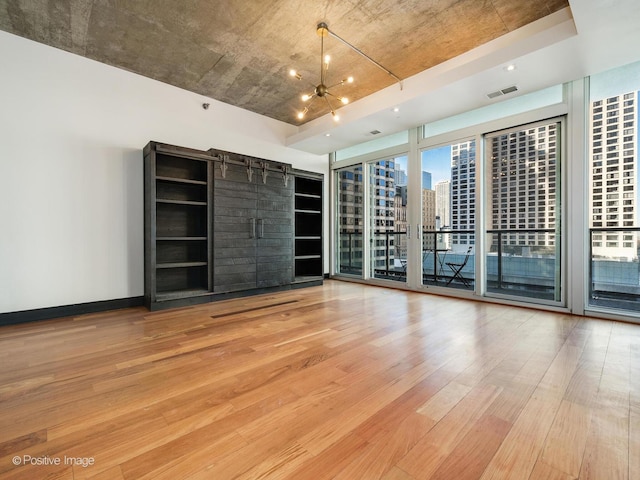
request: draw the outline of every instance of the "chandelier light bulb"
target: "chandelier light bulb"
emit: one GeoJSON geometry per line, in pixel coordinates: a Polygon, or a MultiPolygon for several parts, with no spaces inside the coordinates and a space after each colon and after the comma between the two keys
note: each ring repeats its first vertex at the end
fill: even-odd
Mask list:
{"type": "Polygon", "coordinates": [[[305,107],[303,111],[298,112],[297,117],[298,119],[302,120],[308,111],[308,107],[305,107]]]}
{"type": "Polygon", "coordinates": [[[302,101],[308,101],[311,97],[311,96],[307,94],[303,94],[301,97],[302,101]]]}
{"type": "Polygon", "coordinates": [[[354,78],[351,76],[350,75],[347,79],[348,84],[349,83],[353,83],[354,82],[354,78]]]}
{"type": "Polygon", "coordinates": [[[333,111],[331,113],[333,117],[333,120],[336,122],[338,122],[340,119],[339,115],[337,114],[333,111]]]}
{"type": "Polygon", "coordinates": [[[293,77],[298,79],[299,81],[302,77],[302,75],[295,70],[293,69],[292,68],[289,72],[289,75],[293,77]]]}
{"type": "Polygon", "coordinates": [[[340,100],[344,105],[348,104],[349,102],[348,98],[344,97],[341,97],[340,100]]]}
{"type": "Polygon", "coordinates": [[[325,64],[329,64],[331,58],[329,54],[325,55],[324,60],[325,64]]]}

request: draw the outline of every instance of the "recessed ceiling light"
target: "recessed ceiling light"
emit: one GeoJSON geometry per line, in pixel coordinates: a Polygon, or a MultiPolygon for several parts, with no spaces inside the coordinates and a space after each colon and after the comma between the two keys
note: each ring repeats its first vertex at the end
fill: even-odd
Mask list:
{"type": "Polygon", "coordinates": [[[399,107],[396,107],[392,110],[396,113],[398,113],[400,111],[399,107]]]}
{"type": "Polygon", "coordinates": [[[332,135],[330,133],[326,133],[325,135],[326,137],[330,137],[332,135]]]}
{"type": "Polygon", "coordinates": [[[507,65],[504,69],[509,72],[511,72],[515,70],[516,69],[516,65],[514,64],[509,64],[511,65],[507,65]]]}

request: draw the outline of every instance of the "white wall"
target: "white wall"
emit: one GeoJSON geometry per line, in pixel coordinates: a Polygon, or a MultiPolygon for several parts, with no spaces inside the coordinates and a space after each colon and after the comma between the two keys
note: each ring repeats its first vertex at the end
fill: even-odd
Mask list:
{"type": "Polygon", "coordinates": [[[142,148],[151,140],[205,150],[212,147],[290,163],[295,167],[325,173],[329,170],[327,156],[309,154],[285,147],[285,138],[295,132],[295,127],[155,81],[46,46],[0,31],[0,254],[0,313],[104,300],[141,296],[143,292],[143,169],[142,148]],[[204,102],[212,104],[207,111],[200,107],[204,102]]]}

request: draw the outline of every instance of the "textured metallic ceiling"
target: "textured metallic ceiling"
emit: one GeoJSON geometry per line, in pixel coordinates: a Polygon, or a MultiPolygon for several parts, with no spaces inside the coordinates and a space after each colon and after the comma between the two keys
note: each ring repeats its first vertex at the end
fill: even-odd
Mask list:
{"type": "MultiPolygon", "coordinates": [[[[145,76],[295,125],[302,123],[294,115],[304,106],[299,97],[320,82],[320,37],[316,35],[316,24],[324,20],[332,31],[404,79],[568,6],[568,0],[328,0],[321,1],[301,0],[0,0],[0,29],[21,36],[145,76]],[[304,76],[299,82],[287,74],[292,67],[304,76]]],[[[349,74],[355,77],[355,83],[337,87],[334,92],[355,101],[395,83],[394,79],[334,38],[326,37],[325,52],[333,56],[326,84],[336,83],[349,74]]],[[[305,122],[328,113],[327,104],[316,99],[310,106],[305,122]]]]}

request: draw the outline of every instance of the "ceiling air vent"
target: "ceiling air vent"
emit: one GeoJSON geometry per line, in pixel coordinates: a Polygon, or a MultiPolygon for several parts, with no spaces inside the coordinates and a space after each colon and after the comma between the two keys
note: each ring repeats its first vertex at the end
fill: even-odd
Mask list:
{"type": "Polygon", "coordinates": [[[374,135],[376,135],[382,133],[378,130],[373,130],[369,132],[369,134],[374,135]]]}
{"type": "Polygon", "coordinates": [[[491,99],[504,95],[518,91],[518,87],[514,85],[494,92],[488,93],[486,96],[490,99],[491,99]]]}

